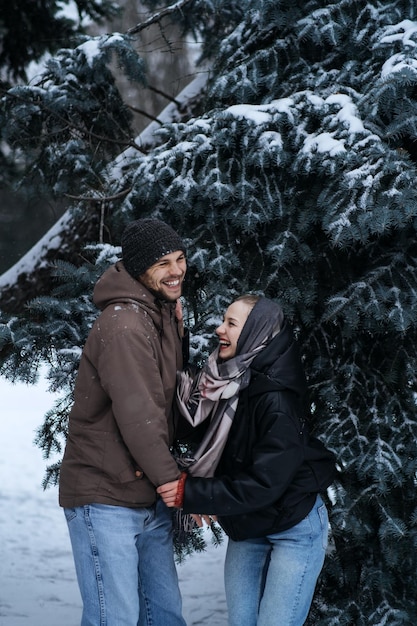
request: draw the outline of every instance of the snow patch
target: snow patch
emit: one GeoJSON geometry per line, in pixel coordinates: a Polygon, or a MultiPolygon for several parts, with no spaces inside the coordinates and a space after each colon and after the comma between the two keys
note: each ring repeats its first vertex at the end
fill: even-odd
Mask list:
{"type": "Polygon", "coordinates": [[[330,133],[326,132],[315,135],[311,135],[306,138],[303,145],[302,150],[303,153],[319,152],[320,153],[328,153],[331,157],[346,151],[343,141],[334,139],[330,133]]]}
{"type": "Polygon", "coordinates": [[[60,234],[64,230],[66,225],[70,222],[71,216],[68,210],[47,232],[19,261],[8,270],[0,276],[0,289],[15,285],[18,281],[18,276],[25,273],[29,274],[33,272],[34,266],[38,269],[46,266],[46,261],[38,262],[44,252],[48,250],[59,249],[62,239],[60,234]]]}

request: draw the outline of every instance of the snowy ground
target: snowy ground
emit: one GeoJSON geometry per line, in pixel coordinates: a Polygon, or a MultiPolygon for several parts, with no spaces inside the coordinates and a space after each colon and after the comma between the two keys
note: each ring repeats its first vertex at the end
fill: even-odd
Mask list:
{"type": "MultiPolygon", "coordinates": [[[[41,484],[46,464],[41,452],[33,443],[35,428],[42,423],[44,414],[53,404],[52,398],[45,390],[43,383],[36,386],[12,385],[0,377],[0,401],[2,406],[0,417],[0,626],[80,626],[81,603],[76,580],[67,530],[62,511],[57,505],[57,489],[42,490],[41,484]]],[[[223,587],[223,561],[226,542],[216,548],[208,540],[207,552],[190,556],[178,569],[183,598],[184,616],[188,625],[227,626],[227,617],[223,587]]]]}

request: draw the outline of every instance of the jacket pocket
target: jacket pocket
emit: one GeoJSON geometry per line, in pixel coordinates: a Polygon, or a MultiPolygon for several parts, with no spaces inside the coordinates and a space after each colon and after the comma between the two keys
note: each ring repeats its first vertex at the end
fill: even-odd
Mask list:
{"type": "Polygon", "coordinates": [[[87,465],[94,468],[107,476],[112,482],[119,483],[124,483],[136,481],[139,477],[136,476],[136,471],[143,471],[138,467],[122,439],[117,431],[102,431],[91,428],[82,427],[74,425],[70,434],[70,439],[75,443],[71,447],[71,455],[78,465],[87,465]]]}

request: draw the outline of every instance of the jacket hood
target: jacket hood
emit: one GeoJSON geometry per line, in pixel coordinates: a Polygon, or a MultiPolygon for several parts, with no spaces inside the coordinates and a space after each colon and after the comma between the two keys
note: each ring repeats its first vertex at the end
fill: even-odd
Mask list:
{"type": "Polygon", "coordinates": [[[251,382],[249,388],[249,395],[251,396],[268,391],[276,391],[289,390],[294,392],[300,397],[305,396],[307,389],[307,384],[297,344],[294,338],[292,330],[288,322],[285,319],[281,330],[259,354],[252,363],[250,368],[251,372],[251,382]]]}
{"type": "Polygon", "coordinates": [[[158,312],[160,307],[156,298],[143,284],[136,280],[127,272],[122,261],[119,261],[106,270],[96,283],[93,293],[93,302],[100,310],[104,310],[108,305],[116,303],[135,303],[152,311],[158,312]]]}

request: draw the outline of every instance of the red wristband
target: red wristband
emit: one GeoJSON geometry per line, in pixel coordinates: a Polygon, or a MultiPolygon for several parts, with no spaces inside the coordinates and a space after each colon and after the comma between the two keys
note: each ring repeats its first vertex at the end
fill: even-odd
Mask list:
{"type": "Polygon", "coordinates": [[[186,472],[182,472],[178,482],[177,489],[177,491],[174,503],[174,507],[181,508],[183,504],[184,497],[185,481],[187,477],[187,473],[186,472]]]}

